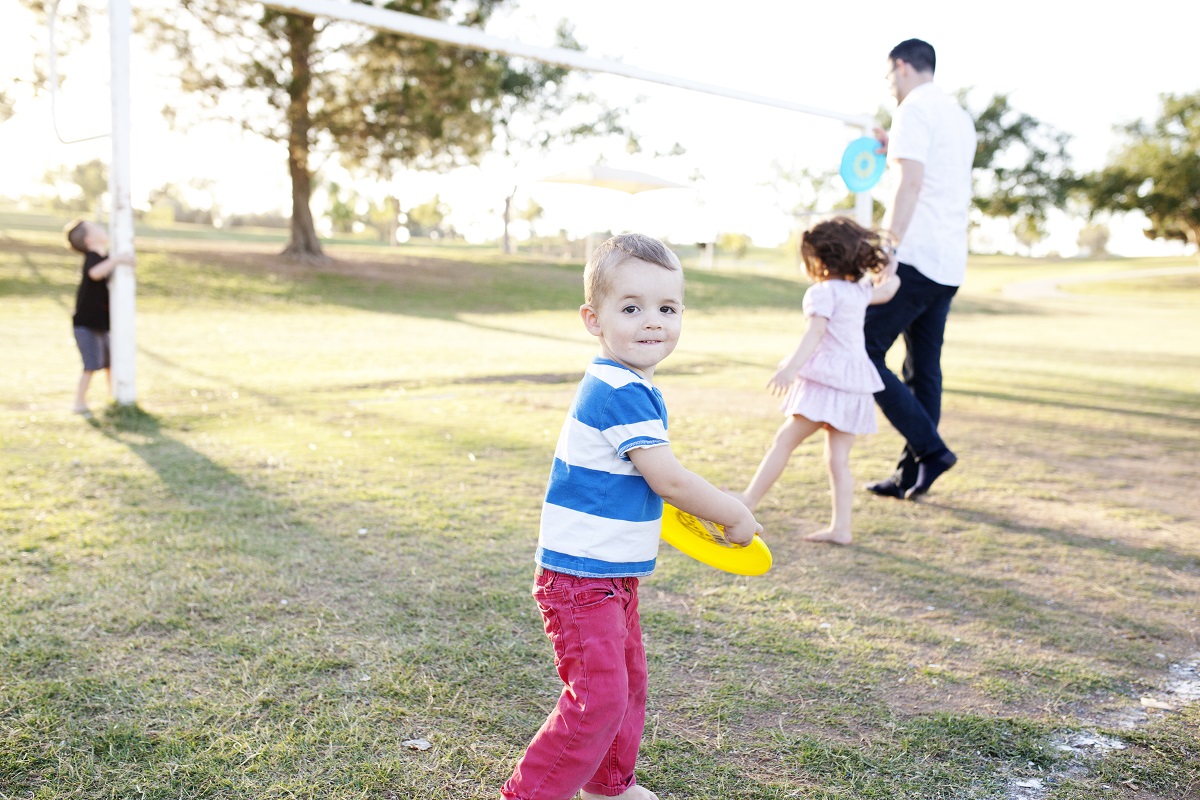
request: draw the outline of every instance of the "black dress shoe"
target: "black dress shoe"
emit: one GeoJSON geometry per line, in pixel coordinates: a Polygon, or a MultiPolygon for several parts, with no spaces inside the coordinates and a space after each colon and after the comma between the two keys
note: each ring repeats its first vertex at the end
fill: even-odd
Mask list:
{"type": "Polygon", "coordinates": [[[902,499],[905,497],[905,488],[896,483],[892,477],[884,480],[869,484],[865,487],[868,491],[878,496],[902,499]]]}
{"type": "Polygon", "coordinates": [[[918,463],[917,479],[913,486],[906,491],[904,498],[911,500],[928,492],[935,480],[956,464],[957,458],[951,451],[947,450],[935,457],[925,459],[918,463]]]}

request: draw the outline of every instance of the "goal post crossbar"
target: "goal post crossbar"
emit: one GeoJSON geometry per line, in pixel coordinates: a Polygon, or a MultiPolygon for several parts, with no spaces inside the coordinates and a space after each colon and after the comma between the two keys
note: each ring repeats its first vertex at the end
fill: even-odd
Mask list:
{"type": "MultiPolygon", "coordinates": [[[[479,30],[369,5],[328,0],[266,0],[265,5],[284,11],[343,20],[424,39],[531,59],[561,67],[610,74],[836,120],[869,133],[875,123],[869,115],[848,114],[650,70],[564,48],[534,45],[491,35],[479,30]]],[[[129,183],[130,161],[130,125],[129,44],[131,0],[109,0],[112,80],[113,158],[110,186],[113,202],[111,236],[114,254],[133,254],[133,225],[129,183]]],[[[135,280],[132,268],[124,265],[116,269],[110,287],[113,349],[112,364],[114,398],[120,406],[136,404],[135,363],[135,280]]],[[[869,192],[856,193],[855,215],[863,225],[871,220],[871,198],[869,192]]]]}
{"type": "Polygon", "coordinates": [[[485,33],[479,30],[407,13],[378,8],[370,5],[329,0],[266,0],[265,5],[281,10],[312,16],[322,16],[359,23],[367,26],[424,39],[495,52],[510,56],[527,58],[558,66],[594,72],[601,72],[833,119],[869,132],[875,123],[869,115],[843,113],[674,75],[647,70],[618,61],[592,56],[584,52],[558,47],[534,45],[485,33]]]}

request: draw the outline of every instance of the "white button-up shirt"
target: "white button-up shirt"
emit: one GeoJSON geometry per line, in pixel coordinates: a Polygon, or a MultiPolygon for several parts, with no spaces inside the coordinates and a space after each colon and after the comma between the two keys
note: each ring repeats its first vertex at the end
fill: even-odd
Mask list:
{"type": "Polygon", "coordinates": [[[960,286],[964,280],[967,255],[968,212],[972,194],[972,165],[976,149],[976,133],[971,116],[953,99],[931,82],[913,88],[897,108],[889,134],[888,160],[905,159],[920,162],[924,168],[922,185],[913,215],[897,253],[898,260],[914,267],[929,279],[946,286],[960,286]]]}

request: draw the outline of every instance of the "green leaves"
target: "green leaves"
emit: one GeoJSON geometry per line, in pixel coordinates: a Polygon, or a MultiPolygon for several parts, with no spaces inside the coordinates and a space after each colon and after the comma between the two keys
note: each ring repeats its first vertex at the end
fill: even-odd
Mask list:
{"type": "Polygon", "coordinates": [[[1150,239],[1174,239],[1200,246],[1200,92],[1185,95],[1163,94],[1161,114],[1151,125],[1140,120],[1125,127],[1125,144],[1105,168],[1086,177],[1080,187],[1094,214],[1098,211],[1122,212],[1141,211],[1150,223],[1144,234],[1150,239]]]}
{"type": "Polygon", "coordinates": [[[1016,217],[1025,235],[1041,229],[1049,209],[1063,206],[1076,181],[1066,149],[1071,136],[1011,107],[1007,95],[994,95],[986,108],[975,116],[978,141],[974,167],[977,172],[977,183],[973,205],[986,215],[994,217],[1016,217]]]}

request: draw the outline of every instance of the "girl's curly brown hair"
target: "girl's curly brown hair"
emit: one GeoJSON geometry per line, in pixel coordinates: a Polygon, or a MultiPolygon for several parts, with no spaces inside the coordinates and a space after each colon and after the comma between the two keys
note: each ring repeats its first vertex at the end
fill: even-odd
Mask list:
{"type": "Polygon", "coordinates": [[[890,241],[886,235],[863,227],[848,217],[836,217],[818,224],[803,234],[800,245],[800,252],[808,275],[814,282],[836,278],[857,281],[868,273],[881,271],[888,265],[890,241]]]}

